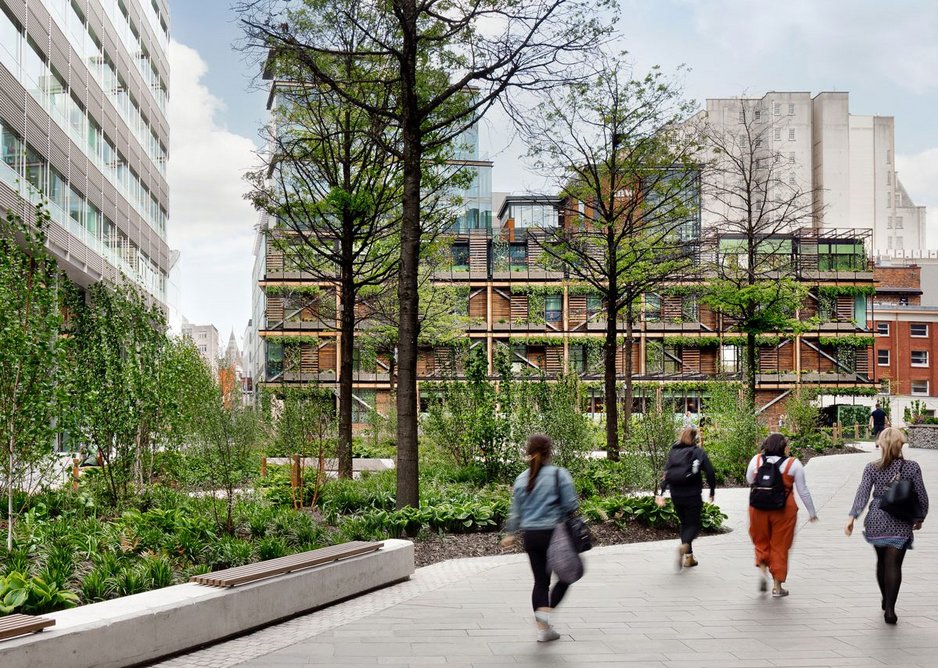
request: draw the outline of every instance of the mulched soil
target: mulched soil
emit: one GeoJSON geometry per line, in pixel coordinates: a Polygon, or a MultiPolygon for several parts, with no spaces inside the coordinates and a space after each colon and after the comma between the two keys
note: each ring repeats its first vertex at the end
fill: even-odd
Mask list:
{"type": "MultiPolygon", "coordinates": [[[[420,567],[451,559],[488,556],[523,552],[519,543],[508,549],[501,548],[498,544],[504,533],[486,533],[458,534],[439,534],[423,535],[413,539],[415,547],[415,566],[420,567]]],[[[591,523],[590,528],[595,546],[666,540],[677,540],[676,531],[669,529],[652,528],[635,522],[619,525],[612,522],[591,523]]],[[[800,458],[804,464],[814,457],[862,452],[862,450],[848,446],[837,448],[832,448],[819,452],[811,450],[801,453],[800,458]]],[[[732,484],[727,486],[740,486],[732,484]]]]}
{"type": "MultiPolygon", "coordinates": [[[[499,548],[499,542],[504,534],[498,533],[432,535],[414,539],[415,551],[415,566],[421,567],[449,559],[488,556],[512,553],[519,553],[523,551],[518,544],[508,549],[499,548]]],[[[634,522],[619,526],[611,522],[599,523],[590,523],[594,546],[677,539],[676,531],[668,529],[656,529],[634,522]]]]}

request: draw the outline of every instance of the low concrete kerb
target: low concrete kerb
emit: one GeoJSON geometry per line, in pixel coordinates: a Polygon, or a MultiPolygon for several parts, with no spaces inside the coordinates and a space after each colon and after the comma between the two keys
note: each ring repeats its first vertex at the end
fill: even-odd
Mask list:
{"type": "Polygon", "coordinates": [[[189,583],[44,615],[56,619],[56,626],[41,633],[3,642],[0,646],[0,664],[5,668],[68,666],[72,668],[125,666],[143,663],[227,638],[376,589],[408,579],[414,572],[414,549],[411,541],[387,539],[379,551],[229,589],[220,589],[189,583]]]}

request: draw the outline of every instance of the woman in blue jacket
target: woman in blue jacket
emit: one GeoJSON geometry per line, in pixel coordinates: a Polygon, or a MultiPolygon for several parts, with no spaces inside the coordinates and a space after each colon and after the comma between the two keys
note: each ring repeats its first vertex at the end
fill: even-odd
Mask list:
{"type": "Polygon", "coordinates": [[[554,527],[578,507],[577,497],[571,476],[567,470],[551,465],[552,440],[544,434],[534,434],[527,439],[526,456],[530,467],[518,476],[514,484],[510,512],[506,527],[510,535],[503,540],[503,545],[507,546],[514,542],[514,534],[520,532],[534,577],[532,604],[538,629],[537,642],[545,642],[559,639],[559,634],[550,626],[550,613],[561,601],[569,585],[559,581],[550,589],[551,573],[547,564],[547,553],[554,527]]]}

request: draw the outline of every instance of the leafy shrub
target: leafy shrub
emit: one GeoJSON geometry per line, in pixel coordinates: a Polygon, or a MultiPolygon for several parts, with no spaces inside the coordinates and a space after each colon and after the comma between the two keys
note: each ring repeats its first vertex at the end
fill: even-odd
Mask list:
{"type": "Polygon", "coordinates": [[[255,546],[258,559],[262,561],[281,557],[286,555],[290,552],[284,540],[280,538],[272,536],[268,536],[259,540],[255,546]]]}
{"type": "Polygon", "coordinates": [[[394,470],[363,475],[359,480],[336,479],[328,481],[320,492],[319,506],[325,516],[329,518],[371,509],[393,510],[396,505],[395,487],[396,475],[394,470]]]}
{"type": "Polygon", "coordinates": [[[147,589],[157,589],[169,586],[173,583],[173,569],[172,565],[168,559],[164,557],[150,555],[143,560],[143,571],[145,576],[147,589]]]}
{"type": "Polygon", "coordinates": [[[135,564],[121,567],[116,574],[110,578],[108,584],[109,590],[119,597],[140,593],[148,589],[148,580],[146,572],[141,564],[135,564]]]}
{"type": "Polygon", "coordinates": [[[0,614],[10,614],[14,612],[20,612],[24,614],[41,614],[75,606],[79,598],[73,593],[53,584],[48,584],[38,577],[28,578],[20,572],[13,572],[0,579],[0,614]]]}
{"type": "Polygon", "coordinates": [[[94,568],[83,577],[80,586],[81,598],[84,603],[91,603],[104,600],[107,598],[109,590],[109,575],[102,569],[98,568],[94,568]]]}
{"type": "MultiPolygon", "coordinates": [[[[635,520],[654,528],[678,528],[679,520],[670,498],[662,508],[655,503],[655,497],[650,495],[638,496],[627,496],[619,495],[614,496],[599,497],[585,501],[581,504],[581,512],[588,520],[597,522],[612,521],[618,524],[624,524],[635,520]]],[[[706,529],[720,529],[726,516],[715,504],[705,503],[702,515],[702,527],[706,529]]]]}
{"type": "Polygon", "coordinates": [[[251,543],[243,540],[227,536],[223,536],[212,545],[206,556],[206,563],[210,571],[220,570],[245,565],[251,562],[254,553],[254,549],[251,543]]]}

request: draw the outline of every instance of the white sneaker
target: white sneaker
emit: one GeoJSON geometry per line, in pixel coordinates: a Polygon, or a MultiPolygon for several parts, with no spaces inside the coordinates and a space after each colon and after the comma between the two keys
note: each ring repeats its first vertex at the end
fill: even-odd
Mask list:
{"type": "Polygon", "coordinates": [[[537,635],[537,642],[548,642],[556,640],[560,638],[560,634],[555,631],[552,627],[549,627],[545,629],[539,629],[537,635]]]}

